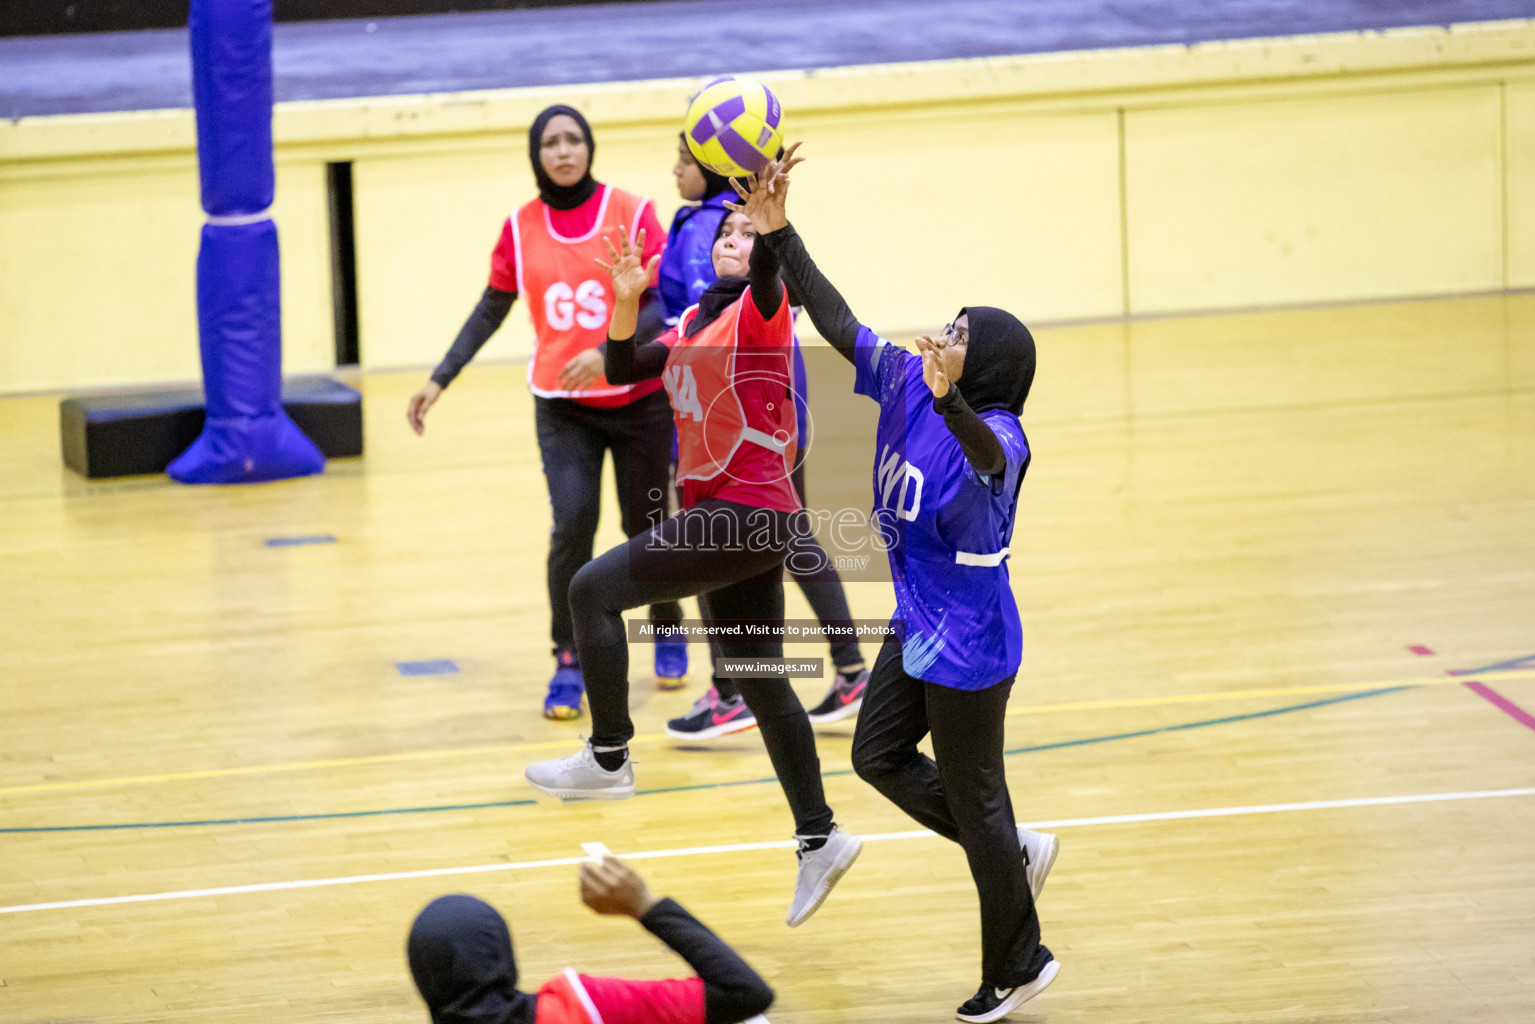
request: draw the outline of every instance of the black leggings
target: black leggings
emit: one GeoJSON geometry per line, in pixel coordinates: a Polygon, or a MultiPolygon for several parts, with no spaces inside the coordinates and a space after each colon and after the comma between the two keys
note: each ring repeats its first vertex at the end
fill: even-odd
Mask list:
{"type": "MultiPolygon", "coordinates": [[[[799,516],[709,498],[590,561],[576,575],[570,587],[570,603],[592,719],[592,745],[618,748],[632,738],[634,730],[628,709],[628,646],[622,611],[701,594],[707,619],[721,625],[736,622],[781,623],[783,615],[782,563],[799,516]]],[[[825,800],[813,732],[805,711],[785,676],[736,681],[757,722],[800,835],[823,836],[832,828],[832,813],[825,800]]],[[[781,659],[783,638],[775,633],[761,638],[722,640],[719,647],[725,657],[781,659]]]]}
{"type": "MultiPolygon", "coordinates": [[[[669,471],[667,448],[673,427],[670,407],[664,393],[658,392],[618,408],[596,408],[572,400],[535,397],[535,424],[553,517],[547,563],[547,582],[551,612],[551,636],[556,650],[574,646],[574,632],[569,612],[569,589],[575,573],[591,559],[599,517],[602,468],[606,453],[611,450],[622,529],[627,536],[636,536],[666,512],[669,471]]],[[[651,608],[651,621],[657,624],[674,624],[682,618],[682,608],[675,602],[656,602],[651,608]]]]}
{"type": "Polygon", "coordinates": [[[1011,676],[983,690],[959,690],[926,682],[905,673],[900,643],[888,637],[876,658],[855,733],[851,757],[856,773],[918,822],[964,848],[979,896],[982,928],[982,983],[1005,989],[1032,981],[1052,956],[1040,942],[1040,926],[1028,884],[1006,780],[1003,749],[1005,707],[1014,680],[1011,676]],[[937,761],[923,754],[916,744],[930,731],[937,761]]]}
{"type": "MultiPolygon", "coordinates": [[[[806,598],[814,614],[823,626],[852,626],[851,615],[841,577],[822,547],[813,534],[792,541],[785,564],[806,598]]],[[[857,640],[850,635],[828,641],[833,663],[839,670],[863,663],[864,659],[857,640]]],[[[722,699],[733,699],[739,691],[735,680],[725,678],[716,670],[712,682],[722,699]]],[[[791,478],[802,503],[807,503],[803,461],[793,469],[791,478]]],[[[716,661],[722,655],[716,644],[711,643],[711,658],[716,661]]]]}

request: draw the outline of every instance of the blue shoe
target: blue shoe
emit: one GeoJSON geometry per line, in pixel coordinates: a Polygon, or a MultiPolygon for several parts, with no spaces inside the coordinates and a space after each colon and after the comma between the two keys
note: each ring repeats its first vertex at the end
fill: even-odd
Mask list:
{"type": "Polygon", "coordinates": [[[688,668],[688,648],[687,641],[682,639],[659,640],[655,645],[654,665],[658,688],[662,690],[671,691],[683,688],[686,684],[686,679],[688,668]]]}
{"type": "Polygon", "coordinates": [[[557,668],[550,682],[544,705],[544,716],[551,719],[568,720],[579,718],[582,713],[581,706],[584,693],[584,680],[574,652],[567,649],[560,649],[556,652],[557,668]]]}

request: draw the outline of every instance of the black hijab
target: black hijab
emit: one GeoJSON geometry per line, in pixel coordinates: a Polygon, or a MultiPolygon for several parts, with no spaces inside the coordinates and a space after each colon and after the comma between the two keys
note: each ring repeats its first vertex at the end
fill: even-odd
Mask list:
{"type": "Polygon", "coordinates": [[[1012,314],[994,307],[965,307],[960,313],[968,315],[968,345],[959,387],[968,405],[977,413],[995,409],[1006,409],[1015,416],[1020,414],[1031,387],[1035,372],[1036,354],[1034,341],[1027,327],[1012,314]]]}
{"type": "Polygon", "coordinates": [[[544,109],[535,119],[529,131],[529,156],[542,200],[553,209],[571,210],[586,202],[595,192],[598,184],[591,174],[595,153],[595,142],[589,125],[581,113],[572,107],[558,104],[544,109]],[[540,157],[542,136],[550,120],[559,115],[569,116],[576,122],[582,133],[588,148],[588,160],[586,172],[580,181],[568,187],[558,185],[543,168],[540,157]]]}
{"type": "MultiPolygon", "coordinates": [[[[699,297],[697,312],[686,326],[685,335],[689,338],[718,318],[721,313],[744,294],[749,285],[749,277],[738,275],[718,276],[699,297]]],[[[711,245],[719,239],[733,211],[727,210],[724,217],[720,218],[711,245]]]]}
{"type": "Polygon", "coordinates": [[[428,1007],[433,1024],[532,1024],[536,1012],[536,996],[516,990],[517,972],[509,930],[502,916],[488,904],[470,895],[456,894],[437,898],[420,913],[412,926],[407,945],[408,962],[416,985],[428,1007]]]}

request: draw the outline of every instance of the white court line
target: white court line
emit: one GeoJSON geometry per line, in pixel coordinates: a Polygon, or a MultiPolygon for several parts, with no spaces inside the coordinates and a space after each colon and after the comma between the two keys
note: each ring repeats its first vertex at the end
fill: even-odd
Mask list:
{"type": "MultiPolygon", "coordinates": [[[[0,907],[0,914],[6,914],[185,899],[391,881],[577,865],[589,859],[593,846],[609,852],[603,843],[584,843],[588,856],[529,861],[221,887],[0,907]]],[[[1527,796],[1535,796],[1535,787],[1492,790],[1388,796],[1061,819],[1023,823],[1032,828],[1058,828],[1182,820],[1318,810],[1412,804],[1527,796]]],[[[620,856],[627,860],[653,859],[797,847],[795,840],[784,840],[625,853],[620,856]]],[[[930,830],[913,830],[860,836],[866,842],[891,841],[933,837],[930,830]]]]}
{"type": "Polygon", "coordinates": [[[0,914],[72,908],[174,900],[227,895],[356,884],[370,882],[436,877],[547,867],[576,865],[585,861],[584,856],[534,861],[433,869],[269,883],[264,883],[126,896],[97,898],[49,903],[0,907],[0,914]]]}

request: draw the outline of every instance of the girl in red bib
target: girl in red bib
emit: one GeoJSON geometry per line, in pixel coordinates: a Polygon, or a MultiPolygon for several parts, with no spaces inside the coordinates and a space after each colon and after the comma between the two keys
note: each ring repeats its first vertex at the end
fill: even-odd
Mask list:
{"type": "Polygon", "coordinates": [[[698,594],[704,619],[717,633],[723,658],[758,659],[769,666],[761,676],[739,678],[741,694],[754,715],[795,820],[800,867],[786,923],[795,927],[813,914],[858,855],[862,841],[836,827],[824,796],[811,723],[787,679],[770,666],[782,657],[783,562],[792,542],[812,533],[791,478],[798,441],[792,378],[792,324],[787,297],[772,250],[759,245],[745,216],[736,213],[722,220],[711,254],[719,277],[671,331],[651,343],[634,343],[639,303],[658,259],[643,260],[645,232],[632,243],[624,232],[606,264],[616,299],[604,364],[610,382],[664,381],[679,441],[677,477],[683,510],[587,564],[571,584],[571,606],[592,716],[592,738],[572,757],[529,765],[526,778],[537,788],[560,797],[624,798],[634,794],[634,776],[626,745],[635,732],[628,711],[628,655],[623,610],[698,594]]]}
{"type": "MultiPolygon", "coordinates": [[[[651,200],[597,182],[589,172],[595,145],[588,123],[576,109],[561,105],[545,109],[531,126],[528,149],[540,196],[517,209],[506,221],[492,259],[490,281],[482,299],[428,383],[410,401],[407,418],[418,435],[424,430],[424,417],[446,387],[500,326],[518,295],[525,295],[537,342],[528,369],[529,388],[534,392],[536,430],[553,513],[547,575],[556,670],[543,707],[548,718],[574,718],[580,715],[583,683],[568,603],[569,585],[577,570],[591,558],[598,521],[602,464],[612,451],[623,529],[631,537],[666,515],[671,437],[670,411],[659,381],[618,384],[605,379],[601,351],[612,306],[611,281],[592,261],[604,253],[603,240],[628,224],[655,241],[645,255],[659,254],[662,236],[651,200]]],[[[686,672],[686,644],[657,645],[657,663],[666,662],[668,680],[686,672]]],[[[652,623],[665,628],[681,619],[681,605],[663,601],[651,607],[652,623]]],[[[649,338],[659,332],[664,313],[654,296],[645,309],[649,338]]]]}
{"type": "Polygon", "coordinates": [[[623,861],[607,857],[581,865],[580,876],[581,900],[599,914],[631,916],[686,960],[697,974],[689,978],[647,981],[585,975],[568,968],[534,992],[521,991],[510,933],[504,918],[491,905],[466,894],[448,895],[433,901],[416,917],[406,945],[411,974],[435,1024],[738,1024],[767,1010],[774,993],[756,972],[729,946],[673,900],[653,898],[643,880],[623,861]]]}

